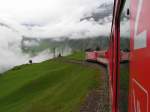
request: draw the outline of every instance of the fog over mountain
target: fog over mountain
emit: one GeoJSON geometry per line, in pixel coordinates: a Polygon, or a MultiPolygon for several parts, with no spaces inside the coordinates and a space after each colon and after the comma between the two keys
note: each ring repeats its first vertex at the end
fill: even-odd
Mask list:
{"type": "MultiPolygon", "coordinates": [[[[48,0],[43,1],[41,0],[15,0],[11,1],[7,0],[1,1],[0,8],[0,73],[11,68],[14,66],[22,64],[27,63],[29,59],[33,59],[36,63],[53,57],[52,50],[44,49],[32,56],[29,52],[24,52],[23,47],[22,49],[22,44],[24,37],[28,37],[30,41],[30,39],[36,38],[38,40],[47,39],[61,40],[61,38],[69,38],[73,39],[88,38],[100,37],[104,36],[106,37],[110,34],[110,30],[112,15],[113,1],[111,0],[54,0],[56,1],[48,0]]],[[[25,42],[26,46],[37,49],[36,46],[40,46],[37,40],[32,42],[25,42]]],[[[72,50],[67,46],[65,49],[66,54],[72,50]]]]}
{"type": "Polygon", "coordinates": [[[111,3],[105,3],[100,5],[96,10],[97,11],[91,12],[93,13],[89,16],[81,19],[82,20],[89,19],[87,20],[93,19],[98,22],[99,21],[103,21],[103,25],[104,24],[106,23],[105,19],[106,21],[106,17],[109,21],[106,22],[110,22],[112,18],[112,13],[113,9],[112,11],[113,7],[113,3],[109,2],[111,3]]]}

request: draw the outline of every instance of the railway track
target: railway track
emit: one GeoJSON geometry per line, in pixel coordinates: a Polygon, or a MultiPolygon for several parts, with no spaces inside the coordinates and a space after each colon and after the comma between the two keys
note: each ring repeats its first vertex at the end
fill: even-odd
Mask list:
{"type": "Polygon", "coordinates": [[[97,89],[90,91],[86,97],[86,98],[83,104],[81,105],[80,112],[110,112],[109,95],[109,84],[107,71],[107,67],[99,64],[97,63],[93,63],[85,61],[79,60],[70,59],[70,60],[63,58],[59,59],[64,62],[69,63],[79,64],[83,66],[90,67],[94,68],[92,69],[97,69],[101,70],[101,77],[99,78],[100,84],[99,82],[99,87],[97,89]]]}

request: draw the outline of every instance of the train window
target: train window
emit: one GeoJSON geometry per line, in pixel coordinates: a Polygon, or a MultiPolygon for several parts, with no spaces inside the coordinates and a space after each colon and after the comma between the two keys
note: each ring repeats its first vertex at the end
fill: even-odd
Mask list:
{"type": "Polygon", "coordinates": [[[120,89],[119,106],[120,112],[127,112],[128,110],[128,99],[129,83],[129,61],[130,45],[130,17],[129,19],[130,13],[130,0],[125,0],[125,3],[124,3],[120,17],[120,89]]]}

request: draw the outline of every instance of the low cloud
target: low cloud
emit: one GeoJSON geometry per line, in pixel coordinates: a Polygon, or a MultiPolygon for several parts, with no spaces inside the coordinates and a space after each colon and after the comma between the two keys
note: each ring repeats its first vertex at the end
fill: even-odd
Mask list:
{"type": "Polygon", "coordinates": [[[37,37],[42,38],[46,37],[53,38],[62,37],[79,38],[93,37],[98,36],[102,36],[102,35],[106,36],[106,35],[108,36],[110,32],[110,28],[111,24],[110,22],[108,23],[106,23],[102,25],[95,21],[91,19],[92,20],[85,20],[77,22],[67,22],[65,21],[54,25],[50,25],[43,27],[34,27],[33,29],[29,30],[27,34],[29,38],[30,37],[37,37]]]}
{"type": "MultiPolygon", "coordinates": [[[[101,36],[108,36],[110,32],[111,24],[111,17],[112,19],[111,13],[109,16],[102,18],[97,22],[92,16],[93,13],[97,13],[100,9],[99,5],[104,4],[112,4],[112,0],[56,0],[11,0],[13,1],[7,0],[2,0],[0,6],[0,61],[0,72],[10,68],[16,65],[27,63],[27,61],[32,58],[28,54],[24,54],[21,49],[21,41],[23,36],[38,38],[59,38],[63,37],[76,38],[81,38],[101,36]],[[87,17],[90,17],[90,19],[82,19],[87,17]]],[[[44,60],[51,57],[48,51],[44,51],[37,56],[32,59],[38,62],[44,60]]],[[[33,45],[35,46],[39,43],[25,43],[29,46],[33,45]]]]}
{"type": "Polygon", "coordinates": [[[108,4],[113,5],[113,0],[60,0],[29,0],[13,0],[10,4],[10,0],[4,0],[0,6],[0,17],[4,19],[7,19],[7,21],[14,21],[14,26],[16,30],[20,32],[24,35],[30,37],[38,37],[42,38],[46,37],[52,38],[61,37],[68,36],[66,37],[77,38],[90,36],[109,35],[110,32],[111,22],[112,15],[107,16],[109,17],[101,18],[101,21],[100,19],[101,24],[98,23],[100,22],[95,21],[94,18],[86,19],[82,21],[80,21],[84,18],[92,16],[93,13],[100,13],[100,15],[103,15],[108,10],[110,11],[109,7],[107,7],[108,4]],[[103,5],[103,7],[102,8],[99,6],[103,5]]]}

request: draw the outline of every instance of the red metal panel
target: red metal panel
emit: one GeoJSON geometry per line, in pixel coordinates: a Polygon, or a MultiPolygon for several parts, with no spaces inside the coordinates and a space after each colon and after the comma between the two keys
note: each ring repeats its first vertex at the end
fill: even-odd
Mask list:
{"type": "Polygon", "coordinates": [[[150,99],[149,95],[150,91],[150,15],[149,8],[150,0],[131,0],[131,48],[130,67],[130,84],[129,103],[129,112],[149,112],[150,106],[150,102],[149,104],[150,99]]]}
{"type": "Polygon", "coordinates": [[[107,65],[108,63],[108,51],[107,50],[103,50],[101,51],[97,51],[98,55],[97,62],[99,62],[99,63],[107,65]]]}
{"type": "Polygon", "coordinates": [[[90,52],[86,52],[86,60],[96,61],[98,57],[98,53],[96,51],[92,51],[90,52]]]}
{"type": "Polygon", "coordinates": [[[119,61],[120,57],[119,50],[120,50],[119,43],[119,32],[117,28],[118,28],[117,24],[115,24],[112,30],[113,31],[112,33],[113,35],[111,37],[111,43],[109,51],[109,63],[110,79],[110,90],[111,102],[111,106],[112,112],[117,112],[118,110],[118,103],[119,91],[118,87],[119,89],[118,85],[119,87],[119,69],[120,59],[119,61]]]}
{"type": "Polygon", "coordinates": [[[109,63],[110,79],[110,90],[111,94],[110,92],[111,100],[111,106],[112,112],[116,112],[120,111],[118,110],[119,108],[117,107],[119,107],[118,103],[119,93],[119,89],[117,88],[120,88],[119,85],[120,82],[119,81],[120,78],[119,73],[120,67],[119,69],[120,65],[120,38],[119,21],[120,5],[121,1],[120,0],[116,0],[115,2],[114,9],[113,18],[112,27],[111,38],[109,53],[109,63]]]}

